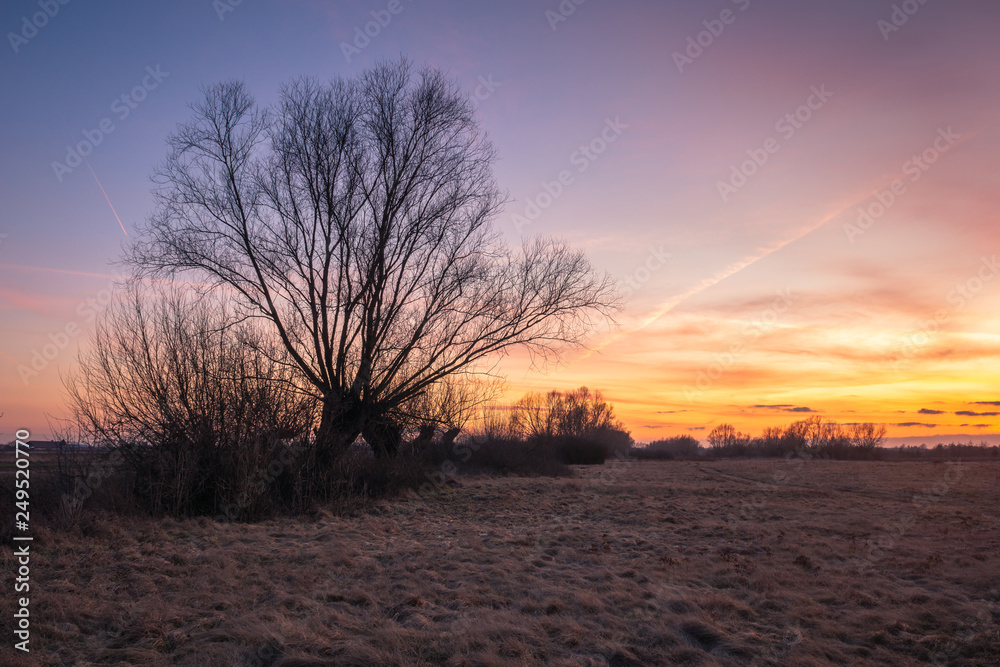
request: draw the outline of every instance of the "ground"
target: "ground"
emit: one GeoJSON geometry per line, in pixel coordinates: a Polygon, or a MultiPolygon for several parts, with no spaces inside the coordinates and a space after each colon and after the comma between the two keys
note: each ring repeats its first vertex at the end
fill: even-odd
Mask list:
{"type": "MultiPolygon", "coordinates": [[[[320,516],[253,524],[104,518],[87,524],[83,534],[43,533],[32,558],[31,653],[27,658],[12,649],[11,633],[0,648],[2,664],[269,665],[757,665],[1000,665],[1000,464],[881,463],[797,460],[621,462],[575,470],[574,478],[462,478],[422,497],[377,503],[348,517],[321,511],[320,516]]],[[[14,558],[3,550],[5,581],[13,578],[14,558]]],[[[15,597],[8,593],[0,613],[11,619],[15,597]]]]}

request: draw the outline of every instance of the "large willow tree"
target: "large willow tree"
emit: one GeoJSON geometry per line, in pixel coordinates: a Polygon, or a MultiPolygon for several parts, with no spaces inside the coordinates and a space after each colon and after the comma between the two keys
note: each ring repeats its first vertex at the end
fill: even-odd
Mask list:
{"type": "Polygon", "coordinates": [[[242,82],[224,83],[206,89],[203,99],[192,106],[193,117],[168,138],[170,153],[154,177],[157,208],[129,253],[130,262],[144,275],[182,275],[233,293],[243,316],[266,319],[305,382],[313,387],[323,406],[315,439],[321,461],[331,461],[361,434],[379,451],[392,453],[399,444],[401,417],[413,403],[445,380],[479,372],[516,346],[544,356],[579,342],[615,308],[616,296],[609,278],[595,273],[582,253],[551,239],[534,239],[515,250],[507,247],[493,223],[506,201],[492,174],[495,151],[479,127],[470,100],[437,69],[417,71],[406,60],[380,65],[353,78],[324,83],[304,78],[285,85],[275,106],[261,109],[242,82]]]}

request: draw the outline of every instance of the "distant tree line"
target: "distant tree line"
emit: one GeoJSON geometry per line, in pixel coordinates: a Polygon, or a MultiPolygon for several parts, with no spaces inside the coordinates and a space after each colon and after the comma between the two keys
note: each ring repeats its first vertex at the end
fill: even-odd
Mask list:
{"type": "MultiPolygon", "coordinates": [[[[767,427],[758,438],[738,431],[733,425],[726,423],[716,426],[707,437],[709,446],[705,454],[718,458],[751,457],[782,457],[802,453],[825,458],[870,460],[878,458],[887,430],[885,424],[865,423],[842,425],[815,416],[806,420],[797,421],[785,427],[767,427]]],[[[685,435],[656,441],[633,450],[633,457],[643,459],[686,458],[698,456],[702,452],[698,439],[685,435]]]]}
{"type": "Polygon", "coordinates": [[[887,425],[867,422],[843,425],[814,416],[808,419],[794,422],[786,427],[767,427],[757,438],[737,431],[731,424],[722,424],[713,429],[708,436],[710,454],[717,457],[752,456],[781,457],[799,452],[807,452],[815,457],[842,459],[875,459],[886,435],[887,425]]]}
{"type": "Polygon", "coordinates": [[[923,460],[946,461],[996,459],[1000,458],[1000,446],[995,445],[991,446],[984,442],[977,444],[970,442],[964,443],[939,443],[930,447],[925,444],[919,446],[909,445],[904,445],[896,447],[884,447],[880,450],[881,458],[885,460],[923,460]]]}
{"type": "Polygon", "coordinates": [[[960,458],[973,459],[1000,457],[1000,447],[969,443],[938,444],[934,447],[920,446],[886,447],[885,442],[887,425],[868,422],[862,423],[840,424],[815,416],[808,419],[797,421],[785,427],[767,427],[758,438],[738,431],[733,425],[726,423],[716,426],[707,437],[709,447],[703,448],[697,439],[687,434],[658,440],[636,447],[630,452],[633,459],[667,459],[692,458],[704,455],[716,458],[781,458],[793,455],[808,454],[812,457],[845,460],[955,460],[960,458]]]}

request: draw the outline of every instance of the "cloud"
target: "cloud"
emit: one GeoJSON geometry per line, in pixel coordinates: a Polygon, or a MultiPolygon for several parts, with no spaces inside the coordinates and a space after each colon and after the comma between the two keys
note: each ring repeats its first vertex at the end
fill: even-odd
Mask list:
{"type": "Polygon", "coordinates": [[[754,350],[767,351],[790,359],[797,357],[827,361],[834,359],[861,365],[882,365],[893,369],[897,363],[940,362],[944,363],[969,362],[979,363],[983,359],[1000,359],[1000,346],[994,341],[984,341],[971,334],[951,331],[944,328],[928,343],[906,349],[905,357],[901,350],[902,338],[888,335],[873,337],[871,331],[850,322],[841,322],[817,312],[813,319],[814,327],[777,327],[760,337],[754,344],[754,350]]]}
{"type": "Polygon", "coordinates": [[[929,424],[917,422],[906,422],[902,423],[897,423],[896,426],[903,427],[918,427],[933,428],[937,428],[938,424],[929,424]]]}
{"type": "Polygon", "coordinates": [[[976,405],[987,405],[1000,407],[1000,401],[977,401],[979,402],[974,402],[971,404],[976,405]]]}
{"type": "Polygon", "coordinates": [[[986,416],[991,417],[1000,415],[1000,412],[985,412],[963,411],[959,411],[954,414],[961,416],[980,416],[978,417],[986,416]]]}
{"type": "Polygon", "coordinates": [[[116,280],[118,276],[103,273],[85,272],[56,268],[5,263],[0,263],[0,269],[5,270],[10,270],[18,272],[30,271],[51,273],[81,277],[98,278],[110,280],[116,280]]]}
{"type": "Polygon", "coordinates": [[[706,427],[702,427],[689,427],[688,430],[691,431],[701,431],[706,429],[706,427]]]}
{"type": "Polygon", "coordinates": [[[937,415],[946,413],[945,411],[939,410],[927,409],[925,408],[918,411],[918,414],[937,415]]]}
{"type": "Polygon", "coordinates": [[[987,428],[991,425],[987,424],[962,424],[959,426],[964,427],[969,427],[982,429],[983,428],[987,428]]]}
{"type": "Polygon", "coordinates": [[[624,331],[616,332],[587,352],[582,358],[586,358],[622,337],[639,332],[660,320],[678,306],[695,296],[711,288],[787,246],[821,228],[847,210],[853,209],[854,202],[817,221],[813,221],[794,230],[790,235],[764,246],[757,247],[754,252],[735,262],[731,263],[724,269],[716,272],[710,277],[701,279],[698,283],[679,294],[673,296],[641,317],[638,323],[624,331]]]}
{"type": "Polygon", "coordinates": [[[803,406],[795,406],[791,404],[779,404],[775,405],[754,405],[750,408],[759,409],[766,409],[779,410],[784,412],[803,413],[813,413],[818,411],[811,408],[803,406]]]}

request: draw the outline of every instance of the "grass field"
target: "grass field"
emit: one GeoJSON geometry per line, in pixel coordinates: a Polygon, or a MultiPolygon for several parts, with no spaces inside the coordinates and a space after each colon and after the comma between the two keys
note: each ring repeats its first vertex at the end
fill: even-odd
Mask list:
{"type": "MultiPolygon", "coordinates": [[[[574,478],[464,478],[425,498],[380,502],[351,516],[328,515],[250,525],[103,518],[89,523],[77,534],[39,534],[32,560],[32,654],[27,660],[13,650],[9,632],[0,653],[3,664],[259,665],[729,665],[993,665],[1000,664],[1000,465],[813,461],[614,462],[602,467],[576,468],[574,478]]],[[[5,581],[11,582],[15,562],[4,549],[5,581]]],[[[0,611],[9,620],[15,604],[9,592],[0,611]]]]}

